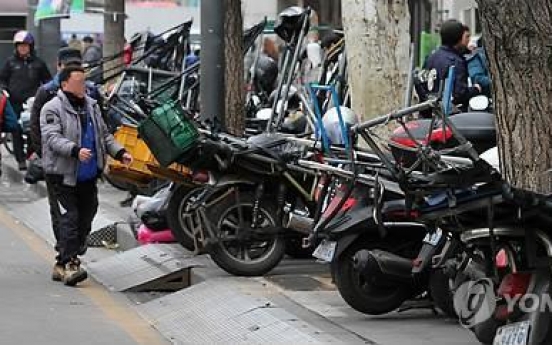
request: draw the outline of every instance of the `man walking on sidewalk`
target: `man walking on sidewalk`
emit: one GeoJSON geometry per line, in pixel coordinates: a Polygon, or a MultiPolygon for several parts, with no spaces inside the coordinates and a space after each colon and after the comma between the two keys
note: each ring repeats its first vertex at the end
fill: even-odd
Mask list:
{"type": "MultiPolygon", "coordinates": [[[[58,56],[57,73],[51,81],[41,86],[36,93],[31,112],[30,129],[30,142],[32,150],[42,159],[42,146],[40,122],[40,113],[44,105],[56,96],[60,88],[59,73],[65,68],[71,66],[82,66],[82,58],[80,50],[69,48],[61,48],[58,52],[58,56]]],[[[46,175],[45,180],[48,193],[48,200],[50,208],[51,221],[57,248],[57,243],[59,240],[58,220],[60,211],[58,203],[55,198],[53,188],[50,187],[51,183],[46,175]]],[[[100,92],[94,83],[86,81],[86,94],[97,101],[100,106],[102,101],[100,92]]],[[[84,246],[80,252],[85,252],[84,246]]],[[[83,244],[86,248],[86,243],[83,244]]]]}
{"type": "Polygon", "coordinates": [[[86,95],[85,76],[84,69],[77,66],[68,66],[60,72],[59,79],[61,87],[56,96],[43,107],[40,116],[40,123],[42,138],[43,165],[60,208],[58,254],[51,279],[62,281],[67,285],[73,286],[87,278],[87,273],[80,265],[79,255],[85,254],[81,250],[91,229],[93,219],[97,211],[98,203],[97,179],[104,167],[106,153],[126,164],[132,161],[132,156],[114,140],[102,118],[99,108],[94,100],[86,95]]]}

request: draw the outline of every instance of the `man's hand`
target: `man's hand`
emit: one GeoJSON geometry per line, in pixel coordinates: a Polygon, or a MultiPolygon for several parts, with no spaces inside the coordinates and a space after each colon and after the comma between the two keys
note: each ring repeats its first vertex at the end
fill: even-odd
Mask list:
{"type": "Polygon", "coordinates": [[[478,89],[479,93],[482,93],[482,89],[481,85],[477,84],[472,85],[477,89],[478,89]]]}
{"type": "Polygon", "coordinates": [[[79,152],[79,159],[81,162],[85,162],[89,161],[92,157],[92,151],[89,149],[85,148],[81,148],[79,152]]]}
{"type": "Polygon", "coordinates": [[[133,158],[132,155],[127,152],[126,151],[123,155],[121,160],[124,164],[129,165],[133,162],[133,158]]]}

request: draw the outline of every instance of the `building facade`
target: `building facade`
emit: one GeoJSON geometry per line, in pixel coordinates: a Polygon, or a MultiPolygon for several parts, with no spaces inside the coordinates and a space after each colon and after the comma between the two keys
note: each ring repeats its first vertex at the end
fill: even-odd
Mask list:
{"type": "Polygon", "coordinates": [[[9,55],[13,54],[13,44],[12,42],[14,34],[19,30],[26,28],[27,12],[27,3],[19,0],[2,0],[0,4],[0,66],[9,55]]]}
{"type": "Polygon", "coordinates": [[[471,29],[474,34],[481,34],[481,25],[476,0],[435,0],[437,7],[437,11],[436,16],[439,22],[449,19],[456,19],[467,25],[471,29]]]}

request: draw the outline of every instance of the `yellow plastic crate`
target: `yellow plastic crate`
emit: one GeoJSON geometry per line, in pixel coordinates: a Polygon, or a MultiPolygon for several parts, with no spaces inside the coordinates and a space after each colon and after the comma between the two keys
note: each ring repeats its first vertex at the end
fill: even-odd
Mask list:
{"type": "Polygon", "coordinates": [[[128,166],[114,159],[110,158],[108,160],[108,172],[112,177],[130,182],[143,183],[147,183],[155,178],[154,174],[148,169],[148,164],[157,164],[157,163],[153,155],[144,141],[138,138],[138,132],[136,127],[128,125],[122,125],[114,134],[115,140],[119,143],[124,146],[127,151],[133,156],[133,162],[128,166]]]}

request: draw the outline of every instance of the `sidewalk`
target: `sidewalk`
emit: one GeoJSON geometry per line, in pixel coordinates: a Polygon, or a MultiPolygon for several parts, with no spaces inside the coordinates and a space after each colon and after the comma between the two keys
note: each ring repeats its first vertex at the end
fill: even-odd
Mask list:
{"type": "Polygon", "coordinates": [[[61,282],[52,282],[50,278],[52,266],[53,250],[29,229],[18,223],[4,210],[0,210],[0,287],[0,310],[2,310],[2,322],[0,322],[0,344],[20,344],[24,345],[39,344],[49,345],[70,344],[167,344],[160,335],[151,329],[147,323],[135,315],[131,308],[122,301],[106,293],[104,288],[90,280],[83,283],[81,287],[73,288],[64,286],[61,282]]]}

